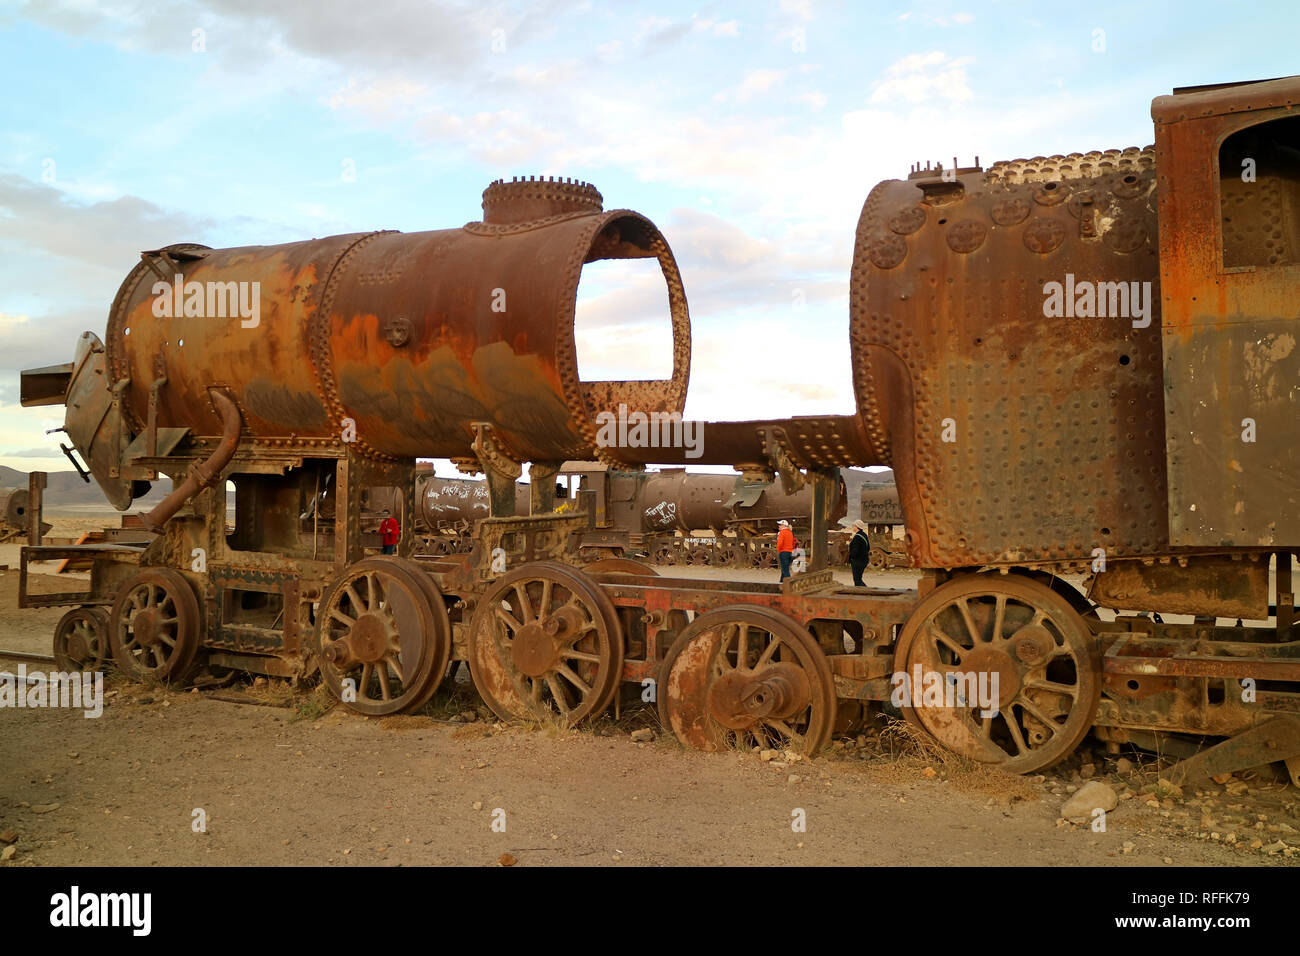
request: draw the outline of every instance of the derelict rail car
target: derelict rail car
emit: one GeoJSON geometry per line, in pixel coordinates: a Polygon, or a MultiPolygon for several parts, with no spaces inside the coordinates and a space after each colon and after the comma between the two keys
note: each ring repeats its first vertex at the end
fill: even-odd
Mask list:
{"type": "MultiPolygon", "coordinates": [[[[614,469],[687,462],[671,448],[599,447],[594,422],[601,411],[680,412],[691,345],[685,297],[668,245],[650,221],[630,211],[605,212],[592,186],[560,181],[495,182],[484,194],[484,221],[437,233],[360,235],[230,251],[180,245],[145,253],[113,304],[105,343],[86,333],[74,364],[23,373],[23,404],[67,404],[67,432],[111,501],[124,509],[144,482],[168,474],[177,489],[146,521],[161,534],[145,551],[100,549],[89,596],[23,594],[23,601],[109,607],[109,615],[56,633],[56,648],[115,658],[124,669],[178,678],[199,663],[300,677],[315,669],[350,706],[370,714],[416,708],[433,693],[452,658],[468,660],[476,688],[500,717],[588,718],[610,705],[621,681],[656,680],[660,717],[685,743],[707,749],[738,741],[816,749],[864,703],[889,699],[896,674],[987,677],[994,707],[911,694],[902,712],[951,751],[1024,773],[1066,757],[1090,730],[1111,744],[1232,739],[1184,762],[1184,778],[1280,760],[1300,776],[1300,654],[1292,564],[1300,546],[1300,322],[1293,308],[1300,272],[1300,78],[1177,91],[1152,102],[1156,146],[922,171],[873,188],[859,221],[851,279],[850,336],[857,414],[706,425],[702,459],[812,495],[810,569],[782,586],[676,580],[626,560],[577,567],[576,542],[587,516],[552,513],[553,477],[562,461],[599,459],[614,469]],[[673,377],[663,382],[582,382],[572,333],[576,284],[584,262],[620,256],[657,258],[664,276],[674,341],[673,377]],[[356,521],[364,488],[401,488],[409,515],[415,457],[448,457],[487,476],[492,517],[479,521],[470,553],[413,562],[409,528],[394,558],[365,558],[356,521]],[[917,593],[838,588],[826,569],[825,534],[839,468],[881,464],[894,468],[912,565],[924,571],[917,593]],[[177,297],[191,284],[260,281],[265,304],[258,334],[200,314],[156,319],[156,299],[174,278],[177,297]],[[530,517],[512,517],[521,462],[531,462],[530,517]],[[326,485],[339,503],[332,522],[304,521],[326,485]],[[218,478],[235,482],[236,524],[228,528],[218,478]]],[[[57,552],[28,547],[23,564],[57,552]]]]}

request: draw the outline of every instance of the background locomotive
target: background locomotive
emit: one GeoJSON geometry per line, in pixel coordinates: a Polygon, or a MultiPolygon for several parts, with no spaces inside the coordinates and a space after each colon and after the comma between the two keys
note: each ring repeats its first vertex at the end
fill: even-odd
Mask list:
{"type": "MultiPolygon", "coordinates": [[[[811,491],[807,488],[788,496],[773,482],[746,481],[743,476],[688,472],[681,468],[658,471],[618,471],[598,462],[566,462],[557,473],[556,504],[558,510],[585,510],[583,492],[591,492],[592,528],[582,536],[579,553],[591,559],[630,556],[645,558],[655,565],[688,564],[721,567],[776,568],[775,540],[778,520],[789,520],[799,540],[806,543],[811,529],[811,491]]],[[[829,516],[832,522],[827,549],[832,566],[846,563],[848,526],[860,517],[867,518],[872,545],[872,568],[906,564],[906,556],[894,544],[902,516],[890,472],[875,473],[840,468],[839,504],[829,516]]],[[[438,555],[470,550],[475,521],[489,516],[489,496],[485,482],[436,476],[431,469],[416,472],[414,527],[420,553],[438,555]]],[[[389,495],[382,501],[375,495],[363,502],[363,516],[377,526],[379,508],[399,509],[398,495],[389,495]]],[[[521,482],[516,487],[516,514],[528,514],[529,488],[521,482]]]]}

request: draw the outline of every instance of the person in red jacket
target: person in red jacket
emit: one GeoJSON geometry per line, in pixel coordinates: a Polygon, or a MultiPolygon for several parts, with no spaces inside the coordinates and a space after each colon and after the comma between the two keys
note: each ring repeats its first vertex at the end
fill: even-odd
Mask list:
{"type": "Polygon", "coordinates": [[[780,578],[782,582],[790,576],[794,550],[797,544],[789,522],[781,519],[778,523],[777,549],[780,568],[780,578]]]}
{"type": "Polygon", "coordinates": [[[390,510],[386,509],[382,512],[383,518],[378,529],[381,536],[382,546],[382,554],[391,555],[396,553],[396,548],[400,535],[400,528],[398,523],[391,515],[390,510]]]}

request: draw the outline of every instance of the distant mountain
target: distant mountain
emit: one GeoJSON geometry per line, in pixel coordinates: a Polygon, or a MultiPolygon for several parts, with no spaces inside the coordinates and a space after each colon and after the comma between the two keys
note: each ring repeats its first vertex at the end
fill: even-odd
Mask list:
{"type": "MultiPolygon", "coordinates": [[[[89,483],[84,482],[75,471],[49,471],[45,493],[45,507],[50,508],[61,508],[91,506],[111,507],[93,478],[89,483]]],[[[171,481],[165,477],[155,483],[148,494],[132,503],[130,511],[148,510],[160,502],[171,490],[171,481]]],[[[0,488],[28,488],[28,474],[6,466],[0,466],[0,488]]]]}

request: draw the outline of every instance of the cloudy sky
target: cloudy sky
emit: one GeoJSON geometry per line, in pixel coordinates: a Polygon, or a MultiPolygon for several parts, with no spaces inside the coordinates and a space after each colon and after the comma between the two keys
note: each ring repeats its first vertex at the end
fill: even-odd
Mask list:
{"type": "MultiPolygon", "coordinates": [[[[0,0],[0,463],[23,469],[67,467],[45,428],[60,426],[62,410],[18,408],[18,369],[70,361],[76,335],[87,328],[102,336],[112,296],[142,250],[186,240],[221,246],[274,243],[385,227],[411,231],[458,226],[480,216],[481,190],[496,177],[535,174],[574,176],[597,184],[608,207],[635,208],[659,224],[679,260],[691,309],[694,345],[688,415],[716,420],[851,411],[847,293],[854,227],[867,193],[881,179],[904,177],[914,161],[982,161],[1151,143],[1150,100],[1171,87],[1294,74],[1300,15],[1290,3],[1225,6],[1219,3],[835,2],[831,0],[755,0],[747,3],[445,2],[438,0],[157,0],[0,0]]],[[[586,378],[665,373],[670,363],[662,279],[612,264],[584,278],[579,327],[580,369],[586,378]]]]}

